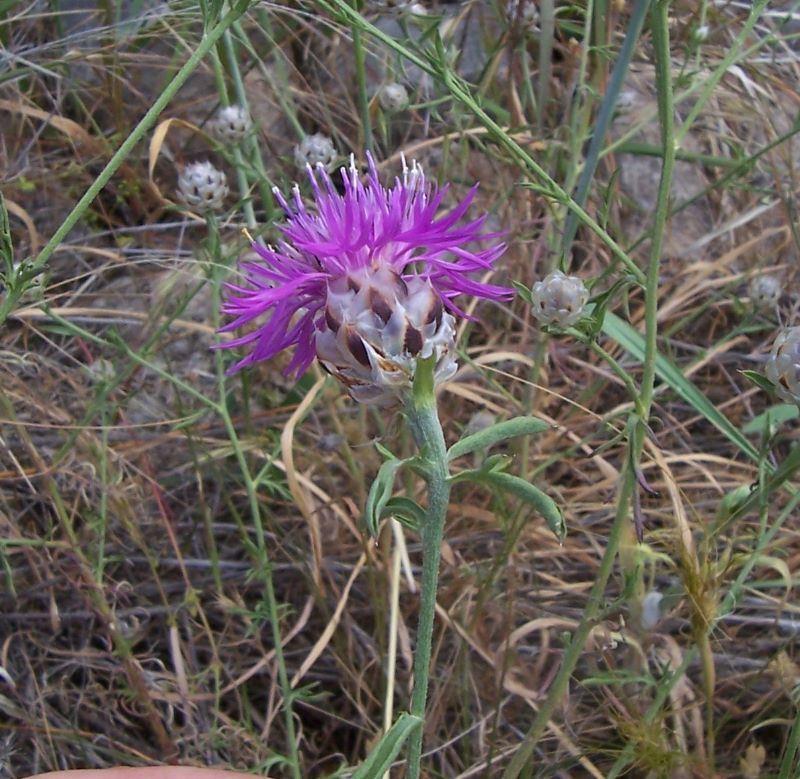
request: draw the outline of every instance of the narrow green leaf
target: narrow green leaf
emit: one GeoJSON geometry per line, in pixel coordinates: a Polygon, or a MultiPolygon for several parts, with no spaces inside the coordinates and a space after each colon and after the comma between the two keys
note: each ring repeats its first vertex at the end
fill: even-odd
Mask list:
{"type": "Polygon", "coordinates": [[[520,296],[523,300],[529,304],[532,304],[532,297],[530,289],[524,284],[520,282],[515,280],[511,280],[511,284],[517,291],[520,296]]]}
{"type": "Polygon", "coordinates": [[[14,271],[14,258],[13,243],[11,237],[8,214],[3,197],[2,192],[0,192],[0,260],[2,261],[3,269],[2,273],[6,280],[6,283],[10,283],[13,277],[14,271]]]}
{"type": "MultiPolygon", "coordinates": [[[[706,397],[681,371],[672,361],[660,353],[656,358],[656,373],[662,380],[755,462],[759,461],[759,452],[750,442],[706,397]]],[[[607,312],[603,324],[603,332],[616,341],[631,354],[639,360],[644,359],[644,337],[626,322],[611,312],[607,312]]]]}
{"type": "Polygon", "coordinates": [[[769,394],[775,394],[775,384],[765,376],[757,371],[747,370],[743,370],[739,372],[752,383],[769,394]]]}
{"type": "Polygon", "coordinates": [[[778,404],[768,409],[755,417],[743,426],[742,431],[746,434],[763,433],[767,432],[770,428],[796,418],[800,415],[800,408],[794,404],[778,404]]]}
{"type": "Polygon", "coordinates": [[[448,451],[448,461],[469,453],[487,449],[499,442],[515,437],[540,433],[552,427],[547,423],[533,417],[516,417],[516,418],[495,424],[481,431],[468,436],[455,443],[448,451]]]}
{"type": "Polygon", "coordinates": [[[506,467],[510,464],[511,460],[507,455],[499,454],[489,456],[483,461],[478,468],[465,469],[449,477],[450,484],[455,484],[466,481],[470,481],[478,483],[485,482],[485,478],[492,473],[504,471],[506,467]]]}
{"type": "Polygon", "coordinates": [[[364,520],[370,534],[374,536],[377,532],[379,523],[385,508],[392,495],[395,476],[400,468],[407,463],[406,459],[395,459],[387,461],[381,466],[370,488],[365,507],[364,520]]]}
{"type": "Polygon", "coordinates": [[[423,526],[426,517],[424,509],[414,500],[403,496],[393,496],[387,502],[382,513],[382,517],[392,516],[402,523],[406,527],[417,532],[423,526]]]}
{"type": "Polygon", "coordinates": [[[484,482],[509,493],[521,499],[533,507],[545,520],[549,528],[556,536],[560,543],[566,536],[566,527],[562,512],[557,505],[550,497],[526,480],[510,474],[495,472],[491,472],[484,477],[484,482]]]}
{"type": "Polygon", "coordinates": [[[415,730],[423,725],[420,718],[404,712],[389,730],[381,739],[365,760],[352,775],[352,779],[378,779],[383,776],[397,756],[404,743],[415,730]]]}

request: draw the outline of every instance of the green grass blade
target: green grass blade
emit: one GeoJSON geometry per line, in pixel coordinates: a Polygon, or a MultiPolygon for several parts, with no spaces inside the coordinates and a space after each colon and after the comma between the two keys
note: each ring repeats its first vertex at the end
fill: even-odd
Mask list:
{"type": "MultiPolygon", "coordinates": [[[[657,354],[655,362],[656,375],[712,424],[752,460],[758,462],[759,452],[750,442],[708,399],[695,384],[685,377],[678,366],[662,354],[657,354]]],[[[603,332],[618,343],[633,356],[640,360],[644,359],[645,345],[643,336],[626,322],[609,311],[604,318],[603,332]]]]}

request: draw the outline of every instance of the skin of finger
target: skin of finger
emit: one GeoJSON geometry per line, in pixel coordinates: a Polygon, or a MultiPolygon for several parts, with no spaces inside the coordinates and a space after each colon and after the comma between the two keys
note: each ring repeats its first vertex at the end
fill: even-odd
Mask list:
{"type": "MultiPolygon", "coordinates": [[[[38,775],[27,779],[244,779],[253,779],[253,774],[243,774],[215,769],[184,767],[164,767],[130,768],[121,767],[108,769],[93,769],[52,772],[38,775]]],[[[267,776],[261,779],[269,779],[267,776]]]]}

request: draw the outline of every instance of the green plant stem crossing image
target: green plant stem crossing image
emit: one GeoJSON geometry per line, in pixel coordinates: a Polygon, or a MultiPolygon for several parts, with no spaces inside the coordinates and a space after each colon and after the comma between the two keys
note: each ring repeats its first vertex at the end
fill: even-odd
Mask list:
{"type": "Polygon", "coordinates": [[[274,779],[797,778],[800,774],[800,629],[795,596],[800,574],[800,238],[797,215],[800,126],[800,4],[791,0],[277,0],[125,1],[9,0],[0,9],[0,777],[70,779],[274,779]]]}

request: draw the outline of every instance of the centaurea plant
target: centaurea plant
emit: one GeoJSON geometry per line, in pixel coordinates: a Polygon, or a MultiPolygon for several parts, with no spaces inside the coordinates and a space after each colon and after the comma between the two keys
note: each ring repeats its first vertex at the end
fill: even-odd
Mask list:
{"type": "Polygon", "coordinates": [[[316,360],[345,386],[355,401],[381,405],[401,404],[419,452],[416,456],[400,460],[389,453],[370,490],[365,511],[366,526],[375,534],[382,518],[393,515],[421,534],[423,545],[420,618],[415,653],[414,684],[409,719],[388,733],[381,754],[392,760],[407,735],[412,735],[407,776],[418,777],[419,771],[441,544],[451,484],[468,479],[511,492],[533,504],[558,534],[563,535],[563,519],[554,502],[527,481],[503,472],[508,460],[500,455],[489,456],[480,467],[451,474],[451,461],[513,436],[538,432],[547,427],[537,419],[523,418],[503,422],[462,439],[447,450],[436,407],[435,388],[456,373],[455,318],[466,316],[456,299],[466,295],[497,302],[509,300],[514,290],[477,280],[474,276],[492,271],[506,248],[499,234],[483,232],[485,217],[465,218],[477,186],[450,211],[440,214],[448,190],[429,183],[417,163],[407,166],[389,189],[381,184],[374,159],[368,154],[368,171],[363,181],[352,157],[350,166],[340,171],[342,189],[338,190],[323,164],[306,167],[315,205],[307,209],[297,185],[288,200],[276,189],[274,194],[287,216],[277,246],[252,245],[259,259],[241,264],[245,283],[228,285],[229,293],[223,312],[232,317],[224,332],[254,325],[247,333],[218,346],[229,348],[248,346],[251,351],[231,368],[231,373],[294,347],[286,373],[300,377],[316,360]],[[394,478],[401,467],[408,467],[426,479],[429,494],[425,508],[406,498],[392,498],[394,478]]]}

